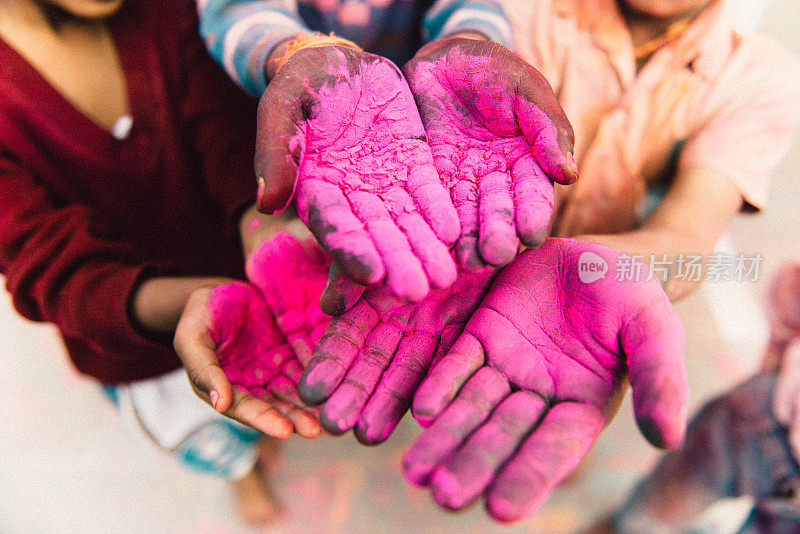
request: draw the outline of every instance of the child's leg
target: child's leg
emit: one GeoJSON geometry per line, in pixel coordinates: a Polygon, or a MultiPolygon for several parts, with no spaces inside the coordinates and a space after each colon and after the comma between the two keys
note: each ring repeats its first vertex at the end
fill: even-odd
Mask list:
{"type": "Polygon", "coordinates": [[[273,471],[279,456],[280,443],[277,439],[266,436],[258,441],[256,449],[257,453],[257,460],[252,469],[243,478],[233,481],[233,488],[239,513],[244,520],[251,524],[258,525],[266,525],[275,523],[283,517],[284,513],[276,494],[274,488],[270,482],[273,471]]]}
{"type": "Polygon", "coordinates": [[[178,460],[183,465],[191,469],[229,480],[232,485],[240,514],[246,522],[260,524],[271,523],[280,516],[280,508],[268,483],[262,464],[268,459],[260,452],[259,440],[265,439],[262,434],[221,415],[202,402],[193,392],[183,370],[179,370],[153,379],[103,389],[115,402],[127,428],[147,446],[154,446],[178,460]]]}

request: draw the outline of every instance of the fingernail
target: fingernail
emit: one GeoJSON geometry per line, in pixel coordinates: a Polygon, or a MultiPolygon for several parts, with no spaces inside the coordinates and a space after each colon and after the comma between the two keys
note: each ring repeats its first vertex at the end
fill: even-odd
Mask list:
{"type": "Polygon", "coordinates": [[[265,181],[263,177],[259,175],[257,179],[258,183],[257,196],[257,200],[259,203],[263,195],[265,188],[265,181]]]}
{"type": "Polygon", "coordinates": [[[572,152],[568,152],[566,157],[567,163],[566,163],[569,169],[577,175],[578,173],[578,169],[577,164],[574,158],[574,154],[572,152]]]}
{"type": "Polygon", "coordinates": [[[219,394],[215,390],[211,390],[209,394],[209,397],[213,407],[214,407],[216,411],[217,408],[217,402],[219,398],[219,394]]]}

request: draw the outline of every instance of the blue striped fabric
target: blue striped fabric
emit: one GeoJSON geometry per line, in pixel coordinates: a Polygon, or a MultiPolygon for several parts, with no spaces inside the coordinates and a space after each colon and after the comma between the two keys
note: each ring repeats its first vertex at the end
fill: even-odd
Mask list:
{"type": "Polygon", "coordinates": [[[259,96],[266,88],[263,65],[276,45],[302,31],[317,31],[334,34],[354,41],[366,50],[383,55],[400,64],[408,60],[420,44],[423,31],[426,39],[431,40],[460,31],[476,31],[509,48],[514,44],[511,25],[499,3],[493,0],[438,0],[431,6],[429,0],[310,0],[302,3],[292,0],[197,0],[201,33],[211,54],[237,83],[255,96],[259,96]],[[422,29],[416,27],[420,14],[426,11],[422,29]]]}

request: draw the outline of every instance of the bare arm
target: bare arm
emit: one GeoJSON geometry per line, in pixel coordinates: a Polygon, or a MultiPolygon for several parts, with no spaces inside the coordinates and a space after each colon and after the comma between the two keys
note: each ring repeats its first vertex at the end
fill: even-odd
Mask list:
{"type": "Polygon", "coordinates": [[[679,173],[663,201],[652,215],[640,228],[626,233],[611,235],[578,235],[577,240],[606,245],[633,255],[642,255],[646,263],[652,253],[660,261],[665,253],[671,266],[668,280],[664,285],[669,298],[674,302],[691,294],[702,283],[675,279],[676,258],[681,255],[707,255],[711,253],[716,243],[742,205],[742,196],[732,181],[719,172],[702,168],[690,168],[679,173]]]}

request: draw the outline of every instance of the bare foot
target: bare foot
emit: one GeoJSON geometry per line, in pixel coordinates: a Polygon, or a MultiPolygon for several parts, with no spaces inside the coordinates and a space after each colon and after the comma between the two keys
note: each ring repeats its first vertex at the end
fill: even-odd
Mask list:
{"type": "Polygon", "coordinates": [[[275,473],[278,464],[281,458],[281,440],[268,436],[264,436],[259,441],[257,445],[257,449],[258,460],[257,465],[260,469],[262,476],[268,479],[275,473]]]}
{"type": "Polygon", "coordinates": [[[271,526],[280,522],[285,514],[261,466],[261,459],[245,477],[232,482],[237,508],[241,518],[247,523],[254,526],[271,526]]]}

